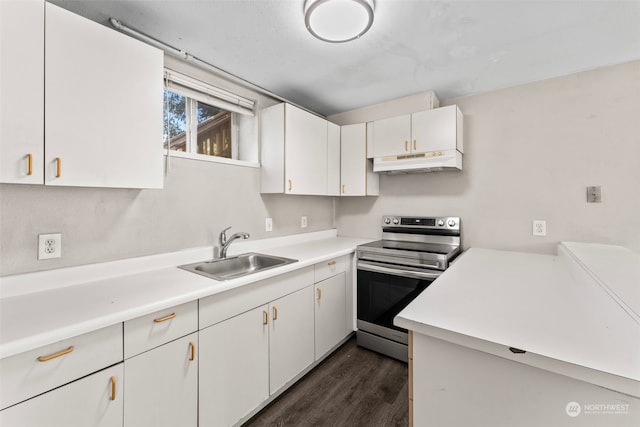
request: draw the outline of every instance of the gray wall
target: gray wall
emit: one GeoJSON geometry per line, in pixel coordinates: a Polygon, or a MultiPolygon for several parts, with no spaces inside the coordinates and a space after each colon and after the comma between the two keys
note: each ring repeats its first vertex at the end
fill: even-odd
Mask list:
{"type": "Polygon", "coordinates": [[[260,195],[260,169],[227,165],[185,159],[171,158],[171,173],[166,177],[164,190],[141,190],[46,187],[33,185],[0,185],[0,255],[0,276],[66,266],[71,266],[174,251],[187,248],[212,245],[221,229],[230,225],[234,227],[231,231],[248,231],[254,239],[328,229],[333,227],[334,208],[332,198],[304,196],[260,195]],[[49,232],[62,232],[62,259],[37,261],[37,234],[49,232]],[[273,217],[274,231],[269,233],[264,232],[264,218],[273,217]],[[300,229],[300,215],[308,215],[308,229],[300,229]]]}
{"type": "Polygon", "coordinates": [[[555,245],[561,240],[619,244],[640,252],[640,61],[444,102],[443,105],[458,104],[465,116],[463,171],[396,176],[382,175],[380,181],[380,198],[341,198],[337,206],[336,219],[340,235],[380,237],[380,217],[384,214],[453,215],[462,217],[464,246],[555,253],[555,245]],[[602,185],[603,204],[586,204],[586,188],[590,185],[602,185]],[[533,219],[547,220],[547,237],[532,237],[533,219]]]}
{"type": "MultiPolygon", "coordinates": [[[[620,244],[640,252],[640,61],[445,102],[459,104],[465,116],[464,171],[381,177],[380,197],[352,198],[334,198],[259,194],[260,169],[174,158],[163,190],[61,188],[27,185],[0,184],[0,275],[5,275],[148,255],[211,244],[221,228],[230,224],[259,238],[327,229],[337,225],[341,235],[379,238],[379,221],[382,214],[455,215],[462,216],[465,247],[482,247],[554,253],[557,241],[566,240],[620,244]],[[37,261],[37,234],[62,231],[63,255],[62,259],[37,261]],[[586,204],[585,195],[587,185],[603,185],[603,204],[586,204]],[[531,237],[531,220],[547,220],[548,237],[531,237]],[[274,232],[264,233],[264,217],[274,217],[274,232]],[[309,228],[302,230],[299,225],[301,214],[309,217],[309,228]]],[[[269,100],[262,99],[259,104],[267,107],[269,100]]]]}

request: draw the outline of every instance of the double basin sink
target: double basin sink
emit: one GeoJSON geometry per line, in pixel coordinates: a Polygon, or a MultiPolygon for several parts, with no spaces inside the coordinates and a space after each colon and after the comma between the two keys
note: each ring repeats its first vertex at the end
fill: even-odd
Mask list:
{"type": "Polygon", "coordinates": [[[256,253],[246,253],[240,255],[200,262],[179,266],[179,268],[220,281],[225,281],[249,275],[273,268],[297,262],[297,260],[288,258],[256,253]]]}

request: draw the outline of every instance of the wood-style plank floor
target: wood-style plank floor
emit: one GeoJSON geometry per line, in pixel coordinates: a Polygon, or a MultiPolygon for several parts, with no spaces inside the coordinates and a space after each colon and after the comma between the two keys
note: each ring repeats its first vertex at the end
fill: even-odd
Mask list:
{"type": "Polygon", "coordinates": [[[242,427],[275,426],[279,427],[318,426],[364,426],[368,427],[401,426],[408,426],[408,369],[406,364],[356,346],[356,338],[352,338],[307,375],[277,399],[247,422],[242,427]]]}

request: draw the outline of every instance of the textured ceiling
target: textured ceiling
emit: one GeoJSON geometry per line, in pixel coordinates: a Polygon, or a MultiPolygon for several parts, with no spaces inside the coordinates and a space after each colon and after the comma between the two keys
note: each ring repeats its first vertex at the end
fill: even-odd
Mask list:
{"type": "Polygon", "coordinates": [[[312,37],[305,29],[303,13],[304,0],[154,0],[49,0],[53,3],[108,26],[109,17],[115,17],[126,25],[191,54],[228,72],[321,114],[328,115],[432,89],[441,100],[494,90],[604,66],[640,59],[640,1],[608,1],[518,0],[482,1],[375,0],[375,22],[370,31],[358,40],[342,44],[324,43],[312,37]]]}

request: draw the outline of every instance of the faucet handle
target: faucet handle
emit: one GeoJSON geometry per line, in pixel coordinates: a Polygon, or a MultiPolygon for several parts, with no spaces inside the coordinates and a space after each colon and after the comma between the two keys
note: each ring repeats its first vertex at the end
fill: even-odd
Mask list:
{"type": "Polygon", "coordinates": [[[222,246],[226,241],[226,231],[230,230],[232,227],[233,226],[229,226],[221,231],[219,235],[219,241],[222,246]]]}

